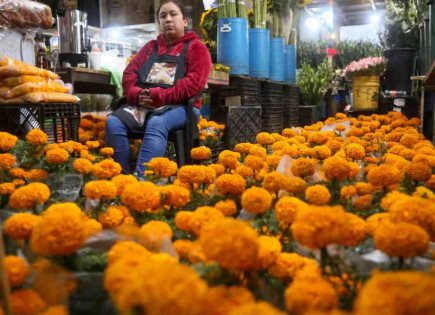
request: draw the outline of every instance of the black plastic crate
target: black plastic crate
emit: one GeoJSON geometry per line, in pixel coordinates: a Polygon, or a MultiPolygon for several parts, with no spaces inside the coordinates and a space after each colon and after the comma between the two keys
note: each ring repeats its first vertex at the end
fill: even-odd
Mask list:
{"type": "Polygon", "coordinates": [[[217,107],[212,110],[212,119],[226,125],[224,135],[224,142],[227,148],[232,149],[237,143],[244,142],[255,142],[256,135],[261,131],[261,113],[262,111],[261,106],[228,106],[226,107],[217,107]]]}
{"type": "Polygon", "coordinates": [[[34,104],[16,104],[0,105],[0,130],[8,132],[22,138],[32,129],[38,128],[44,131],[48,136],[50,142],[62,142],[70,140],[78,141],[78,131],[80,120],[80,103],[36,103],[34,104]]]}
{"type": "Polygon", "coordinates": [[[300,88],[295,85],[284,85],[284,109],[283,122],[284,128],[295,126],[299,126],[299,108],[300,100],[299,102],[300,94],[300,88]]]}
{"type": "Polygon", "coordinates": [[[256,79],[243,76],[230,76],[230,81],[228,86],[213,86],[211,95],[213,104],[216,104],[216,106],[223,106],[227,105],[228,101],[234,104],[230,104],[230,106],[259,106],[261,101],[260,96],[260,82],[256,79]],[[233,98],[232,100],[228,100],[228,98],[233,98]]]}
{"type": "Polygon", "coordinates": [[[303,105],[299,106],[299,108],[300,112],[299,113],[299,122],[301,126],[304,126],[313,124],[319,121],[320,119],[320,111],[317,106],[313,105],[303,105]]]}

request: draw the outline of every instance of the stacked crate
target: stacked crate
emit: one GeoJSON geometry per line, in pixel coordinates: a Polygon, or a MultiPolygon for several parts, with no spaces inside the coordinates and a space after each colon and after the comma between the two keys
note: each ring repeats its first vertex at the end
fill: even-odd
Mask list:
{"type": "Polygon", "coordinates": [[[283,125],[284,128],[299,126],[299,108],[300,88],[295,85],[284,85],[284,106],[283,125]]]}
{"type": "Polygon", "coordinates": [[[283,129],[284,126],[283,122],[284,108],[283,95],[284,89],[283,84],[271,81],[265,80],[261,82],[261,97],[262,119],[262,131],[273,133],[275,132],[280,133],[283,129]]]}

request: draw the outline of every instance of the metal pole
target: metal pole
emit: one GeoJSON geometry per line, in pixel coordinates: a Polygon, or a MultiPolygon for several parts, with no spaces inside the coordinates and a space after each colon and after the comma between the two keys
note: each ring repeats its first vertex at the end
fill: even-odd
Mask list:
{"type": "Polygon", "coordinates": [[[435,59],[435,4],[434,0],[429,0],[427,3],[429,7],[429,21],[430,25],[429,30],[429,42],[428,44],[430,48],[430,52],[429,57],[430,57],[429,61],[430,61],[429,67],[428,70],[435,59]]]}

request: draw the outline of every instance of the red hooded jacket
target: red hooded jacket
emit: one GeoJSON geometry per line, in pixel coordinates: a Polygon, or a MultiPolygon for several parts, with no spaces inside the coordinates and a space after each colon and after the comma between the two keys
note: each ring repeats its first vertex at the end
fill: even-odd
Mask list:
{"type": "MultiPolygon", "coordinates": [[[[202,90],[204,89],[212,67],[211,56],[206,46],[202,43],[197,35],[193,32],[187,32],[183,37],[169,44],[163,35],[159,35],[157,39],[149,42],[138,52],[136,56],[127,66],[123,74],[122,83],[125,95],[129,104],[133,105],[137,105],[138,101],[138,95],[143,89],[136,85],[138,78],[138,72],[145,61],[152,53],[156,44],[158,47],[158,56],[167,53],[170,55],[175,55],[181,53],[183,45],[186,41],[191,41],[186,56],[186,73],[184,77],[178,80],[174,86],[166,89],[158,87],[149,89],[150,95],[153,101],[153,106],[158,107],[166,105],[182,103],[198,94],[202,90]]],[[[195,107],[201,108],[201,99],[195,103],[195,107]]]]}

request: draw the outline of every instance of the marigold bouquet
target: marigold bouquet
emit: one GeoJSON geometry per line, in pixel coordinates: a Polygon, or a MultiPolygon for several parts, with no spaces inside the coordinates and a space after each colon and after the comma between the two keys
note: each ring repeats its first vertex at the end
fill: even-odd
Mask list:
{"type": "Polygon", "coordinates": [[[352,62],[343,69],[342,75],[348,79],[352,79],[355,76],[379,76],[385,69],[386,63],[386,59],[383,57],[366,57],[368,58],[363,58],[357,61],[352,62]]]}

